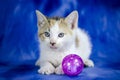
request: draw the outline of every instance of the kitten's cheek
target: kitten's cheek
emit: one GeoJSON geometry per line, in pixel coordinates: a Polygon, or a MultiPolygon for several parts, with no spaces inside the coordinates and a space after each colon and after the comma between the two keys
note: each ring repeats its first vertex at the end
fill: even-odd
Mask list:
{"type": "Polygon", "coordinates": [[[58,44],[58,47],[61,47],[59,48],[63,47],[63,44],[58,44]]]}
{"type": "Polygon", "coordinates": [[[49,42],[47,45],[49,48],[51,46],[49,42]]]}

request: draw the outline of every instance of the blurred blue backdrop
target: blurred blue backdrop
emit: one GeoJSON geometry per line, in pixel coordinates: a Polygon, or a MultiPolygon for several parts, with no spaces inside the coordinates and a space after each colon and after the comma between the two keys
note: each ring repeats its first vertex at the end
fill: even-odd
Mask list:
{"type": "Polygon", "coordinates": [[[0,0],[0,80],[74,80],[72,79],[79,80],[120,80],[120,1],[118,0],[0,0]],[[48,16],[60,16],[64,17],[68,15],[70,12],[74,10],[78,10],[79,14],[79,27],[87,31],[91,38],[91,40],[93,44],[93,48],[92,53],[90,58],[95,62],[95,67],[93,68],[85,68],[82,73],[78,76],[74,77],[69,77],[65,75],[49,75],[49,76],[37,74],[37,69],[39,68],[34,65],[39,55],[37,32],[36,17],[35,11],[36,9],[40,10],[42,13],[48,16]]]}

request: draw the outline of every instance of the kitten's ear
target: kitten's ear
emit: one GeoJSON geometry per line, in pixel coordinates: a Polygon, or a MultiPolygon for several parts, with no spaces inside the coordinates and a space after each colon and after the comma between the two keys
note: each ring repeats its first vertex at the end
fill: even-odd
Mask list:
{"type": "Polygon", "coordinates": [[[69,25],[70,23],[70,28],[73,29],[75,29],[78,25],[78,12],[76,11],[74,11],[70,13],[65,19],[65,20],[69,25]]]}
{"type": "Polygon", "coordinates": [[[40,27],[38,28],[43,27],[44,24],[47,23],[47,19],[46,18],[40,11],[36,10],[37,20],[37,26],[40,27]]]}

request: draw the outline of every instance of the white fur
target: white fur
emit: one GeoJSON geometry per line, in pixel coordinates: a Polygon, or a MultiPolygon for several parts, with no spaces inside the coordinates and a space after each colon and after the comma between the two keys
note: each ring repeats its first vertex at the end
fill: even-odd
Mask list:
{"type": "Polygon", "coordinates": [[[89,37],[85,32],[86,31],[84,31],[79,28],[77,28],[73,31],[74,35],[72,36],[68,34],[69,35],[66,35],[62,38],[58,38],[58,33],[60,33],[59,27],[57,21],[51,29],[50,27],[50,33],[51,37],[50,38],[46,38],[45,41],[41,41],[40,39],[40,58],[37,60],[36,65],[41,67],[38,71],[39,73],[44,74],[50,74],[54,73],[59,74],[63,74],[62,68],[61,67],[61,63],[64,57],[69,54],[76,54],[80,56],[83,60],[84,64],[89,67],[93,67],[94,66],[93,62],[89,58],[91,51],[91,46],[92,48],[91,43],[89,37]],[[54,49],[50,48],[50,41],[52,41],[56,43],[55,45],[56,49],[54,49]],[[75,37],[77,36],[80,42],[79,41],[79,46],[80,47],[76,48],[75,37]]]}

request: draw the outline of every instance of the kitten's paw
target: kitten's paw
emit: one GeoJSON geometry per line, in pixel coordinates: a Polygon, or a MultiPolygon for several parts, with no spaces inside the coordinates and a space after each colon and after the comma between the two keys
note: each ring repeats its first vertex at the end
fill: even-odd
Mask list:
{"type": "Polygon", "coordinates": [[[61,75],[59,74],[64,74],[64,73],[61,66],[59,66],[55,69],[55,73],[61,75]]]}
{"type": "Polygon", "coordinates": [[[53,74],[55,70],[56,69],[52,66],[47,65],[49,66],[44,66],[39,69],[38,72],[38,73],[43,74],[48,74],[46,75],[53,74]]]}
{"type": "Polygon", "coordinates": [[[89,59],[84,62],[85,66],[90,67],[94,67],[94,64],[92,60],[89,59]]]}

